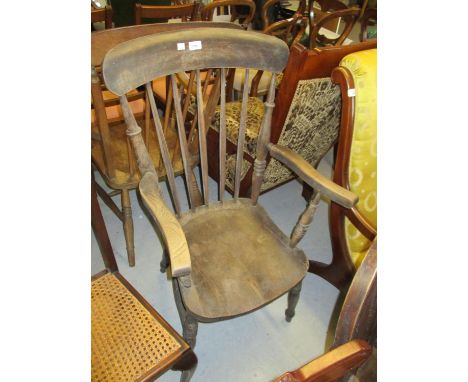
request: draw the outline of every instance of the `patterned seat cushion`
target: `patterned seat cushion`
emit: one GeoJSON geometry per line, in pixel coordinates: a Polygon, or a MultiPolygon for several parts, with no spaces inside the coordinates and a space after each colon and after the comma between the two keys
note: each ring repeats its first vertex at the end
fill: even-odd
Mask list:
{"type": "MultiPolygon", "coordinates": [[[[265,110],[263,102],[259,99],[255,97],[249,97],[247,109],[247,119],[245,139],[244,151],[253,157],[255,157],[258,135],[265,110]]],[[[226,104],[226,135],[228,140],[233,144],[237,144],[239,128],[241,106],[241,102],[235,101],[226,104]]],[[[220,107],[218,106],[215,111],[210,127],[219,133],[220,107]]]]}

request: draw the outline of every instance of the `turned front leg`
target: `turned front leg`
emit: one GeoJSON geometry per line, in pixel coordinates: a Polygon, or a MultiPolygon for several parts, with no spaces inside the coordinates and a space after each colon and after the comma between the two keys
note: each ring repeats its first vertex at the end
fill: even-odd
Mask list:
{"type": "Polygon", "coordinates": [[[289,291],[288,296],[288,306],[285,312],[285,317],[287,322],[290,322],[295,314],[295,309],[299,299],[300,293],[302,286],[302,281],[289,291]]]}

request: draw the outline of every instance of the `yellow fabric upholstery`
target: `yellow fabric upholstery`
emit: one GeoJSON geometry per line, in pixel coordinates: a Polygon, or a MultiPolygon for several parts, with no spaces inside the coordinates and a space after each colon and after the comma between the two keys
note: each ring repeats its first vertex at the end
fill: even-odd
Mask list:
{"type": "MultiPolygon", "coordinates": [[[[355,84],[356,92],[355,117],[349,167],[349,182],[351,190],[360,197],[357,207],[358,211],[377,229],[377,87],[377,49],[373,49],[350,54],[342,59],[340,66],[345,67],[352,73],[355,84]]],[[[371,244],[354,226],[350,221],[346,218],[345,227],[348,247],[355,265],[359,266],[371,244]]]]}

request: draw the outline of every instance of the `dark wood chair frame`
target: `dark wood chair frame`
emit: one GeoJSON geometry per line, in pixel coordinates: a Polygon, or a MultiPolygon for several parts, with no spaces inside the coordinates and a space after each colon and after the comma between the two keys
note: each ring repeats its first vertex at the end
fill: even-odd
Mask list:
{"type": "Polygon", "coordinates": [[[344,299],[336,326],[334,340],[331,350],[321,357],[294,371],[285,373],[273,382],[322,382],[347,381],[349,373],[356,373],[359,366],[369,359],[372,353],[372,346],[377,348],[377,239],[371,246],[359,269],[356,273],[344,299]]]}
{"type": "Polygon", "coordinates": [[[361,25],[361,27],[359,37],[361,42],[363,41],[367,41],[368,39],[367,31],[369,26],[372,26],[377,25],[377,9],[375,8],[367,8],[364,12],[362,18],[360,19],[361,25]]]}
{"type": "MultiPolygon", "coordinates": [[[[232,28],[239,29],[237,25],[229,23],[205,22],[188,22],[186,23],[169,23],[150,24],[117,28],[92,33],[91,38],[91,92],[99,134],[92,137],[100,143],[103,152],[105,168],[100,170],[101,174],[108,185],[117,193],[121,193],[121,202],[122,208],[118,207],[111,197],[114,193],[109,194],[101,187],[97,185],[97,192],[109,208],[113,211],[123,224],[127,247],[128,258],[130,266],[135,265],[134,237],[132,213],[130,201],[129,190],[136,188],[137,182],[129,182],[125,187],[115,184],[115,166],[113,160],[113,150],[109,127],[116,123],[121,123],[121,121],[108,122],[105,107],[120,103],[118,99],[104,101],[102,91],[105,87],[101,77],[101,68],[104,57],[107,52],[120,43],[139,37],[161,32],[204,27],[232,28]]],[[[149,107],[146,107],[144,115],[136,116],[140,119],[144,119],[144,132],[145,139],[147,143],[149,138],[150,120],[149,107]]],[[[129,142],[128,159],[130,174],[135,174],[138,170],[129,142]]],[[[144,97],[147,105],[146,91],[140,91],[128,98],[128,102],[144,97]]]]}
{"type": "Polygon", "coordinates": [[[112,28],[112,19],[113,11],[111,5],[106,5],[106,7],[101,9],[92,9],[91,12],[91,23],[100,22],[105,22],[105,29],[109,29],[112,28]]]}
{"type": "MultiPolygon", "coordinates": [[[[275,75],[273,75],[265,104],[266,110],[258,143],[250,199],[240,197],[240,177],[246,126],[246,111],[248,95],[248,70],[244,86],[236,167],[234,199],[227,201],[224,194],[226,181],[225,163],[226,153],[225,98],[226,68],[242,67],[278,73],[282,71],[287,61],[289,50],[285,43],[276,38],[255,32],[241,32],[223,28],[213,33],[213,28],[207,28],[147,37],[121,44],[106,54],[103,64],[103,73],[107,87],[119,96],[128,128],[127,133],[132,143],[142,177],[139,187],[140,195],[156,224],[165,246],[165,256],[162,261],[162,271],[170,264],[175,298],[182,323],[184,337],[191,346],[195,346],[198,322],[210,322],[230,318],[253,311],[288,292],[288,307],[285,313],[287,322],[294,316],[303,278],[307,270],[307,259],[296,246],[304,235],[311,221],[322,194],[347,208],[354,206],[358,199],[356,195],[340,187],[321,175],[300,156],[288,149],[271,143],[270,136],[275,94],[275,75]],[[265,231],[259,228],[258,235],[273,234],[276,238],[281,237],[281,255],[278,259],[297,259],[294,267],[288,262],[290,268],[280,267],[276,276],[268,271],[270,289],[260,288],[249,289],[255,295],[230,296],[230,304],[225,304],[210,292],[210,283],[202,273],[193,274],[191,253],[197,249],[189,247],[185,230],[187,221],[206,212],[229,211],[233,208],[261,210],[258,200],[268,154],[285,164],[315,190],[314,196],[300,217],[289,239],[270,223],[267,216],[261,218],[265,231]],[[161,124],[151,91],[151,79],[170,74],[176,106],[179,98],[175,73],[196,70],[199,145],[201,177],[202,206],[195,204],[191,187],[186,187],[190,210],[182,213],[174,176],[168,156],[161,124]],[[218,86],[221,96],[220,157],[219,165],[220,171],[219,202],[209,203],[208,162],[206,143],[206,122],[203,116],[203,102],[200,70],[210,68],[217,71],[218,86]],[[129,107],[125,93],[144,84],[147,89],[167,174],[167,180],[172,197],[175,213],[168,208],[160,192],[157,173],[145,147],[141,131],[129,107]],[[204,49],[177,51],[176,42],[200,40],[204,49]],[[210,293],[211,299],[191,298],[192,293],[210,293]],[[240,52],[235,55],[225,55],[225,50],[240,52]],[[281,281],[281,291],[273,288],[281,281]],[[292,277],[294,268],[294,279],[285,278],[286,273],[292,277]]],[[[189,166],[187,144],[181,119],[182,112],[178,107],[177,114],[179,136],[187,185],[194,184],[189,166]]],[[[251,269],[245,265],[239,264],[243,272],[257,272],[266,269],[259,264],[251,269]]],[[[194,227],[193,238],[203,235],[206,225],[194,227]]],[[[211,237],[207,244],[211,246],[218,237],[211,237]]],[[[227,271],[224,263],[220,260],[220,270],[227,271]]],[[[259,261],[268,263],[269,257],[261,257],[259,261]]],[[[201,254],[206,255],[207,249],[201,248],[201,254]]],[[[252,250],[258,251],[258,244],[252,250]]]]}
{"type": "Polygon", "coordinates": [[[215,11],[221,8],[227,7],[231,7],[231,22],[238,20],[241,26],[246,29],[253,19],[255,14],[256,6],[255,2],[252,0],[216,0],[204,6],[201,11],[201,20],[206,21],[212,21],[215,11]],[[236,6],[245,6],[249,8],[249,12],[246,14],[239,14],[237,10],[236,11],[236,6]]]}
{"type": "Polygon", "coordinates": [[[182,371],[181,381],[188,382],[196,369],[197,363],[197,357],[193,351],[187,343],[172,327],[119,272],[117,263],[112,248],[97,197],[97,184],[94,177],[94,173],[91,171],[91,218],[92,228],[99,246],[104,264],[106,269],[93,276],[92,280],[100,277],[109,272],[113,274],[124,286],[145,308],[179,343],[181,346],[175,357],[168,357],[156,368],[152,370],[151,374],[146,376],[144,380],[149,382],[155,380],[159,376],[169,369],[178,371],[182,371]]]}

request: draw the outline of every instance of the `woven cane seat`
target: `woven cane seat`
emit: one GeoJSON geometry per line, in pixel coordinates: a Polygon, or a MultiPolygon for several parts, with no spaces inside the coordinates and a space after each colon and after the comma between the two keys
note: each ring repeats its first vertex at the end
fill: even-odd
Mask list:
{"type": "Polygon", "coordinates": [[[107,273],[92,282],[91,292],[92,328],[92,343],[91,348],[92,362],[91,373],[93,382],[101,382],[138,381],[158,375],[169,367],[175,358],[180,355],[187,345],[170,333],[165,323],[156,315],[145,307],[114,273],[107,273]]]}

